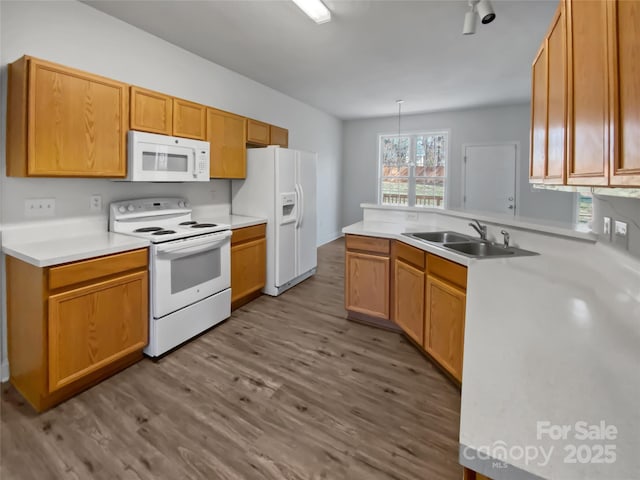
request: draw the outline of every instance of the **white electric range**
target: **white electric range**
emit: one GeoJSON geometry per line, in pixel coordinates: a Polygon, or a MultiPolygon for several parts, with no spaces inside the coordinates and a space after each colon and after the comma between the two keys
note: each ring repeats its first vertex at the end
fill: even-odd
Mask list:
{"type": "Polygon", "coordinates": [[[230,280],[230,241],[231,233],[229,225],[202,223],[192,220],[192,209],[184,198],[147,198],[110,203],[109,231],[148,239],[151,243],[149,251],[150,289],[150,307],[149,344],[144,350],[147,355],[155,357],[163,354],[230,316],[231,297],[230,280]]]}

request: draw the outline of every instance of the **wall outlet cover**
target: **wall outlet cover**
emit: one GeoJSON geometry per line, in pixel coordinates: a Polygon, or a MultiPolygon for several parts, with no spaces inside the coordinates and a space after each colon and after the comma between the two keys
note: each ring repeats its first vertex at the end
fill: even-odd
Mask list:
{"type": "Polygon", "coordinates": [[[94,212],[98,212],[102,211],[102,196],[98,194],[95,194],[90,196],[90,211],[94,212]]]}
{"type": "Polygon", "coordinates": [[[627,228],[628,226],[626,222],[619,221],[615,221],[615,234],[618,236],[627,236],[627,228]]]}

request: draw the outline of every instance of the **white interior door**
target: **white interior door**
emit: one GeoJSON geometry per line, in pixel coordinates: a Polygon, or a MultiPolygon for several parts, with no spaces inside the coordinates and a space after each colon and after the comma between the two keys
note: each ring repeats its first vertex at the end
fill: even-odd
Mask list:
{"type": "Polygon", "coordinates": [[[309,271],[317,266],[317,255],[316,220],[317,216],[316,209],[316,155],[305,152],[299,152],[297,162],[297,181],[299,186],[300,198],[299,206],[301,210],[297,227],[297,268],[296,275],[300,275],[309,271]]]}
{"type": "Polygon", "coordinates": [[[515,215],[516,207],[516,176],[517,146],[513,143],[507,144],[481,145],[470,145],[465,147],[464,176],[464,197],[463,205],[465,210],[515,215]]]}

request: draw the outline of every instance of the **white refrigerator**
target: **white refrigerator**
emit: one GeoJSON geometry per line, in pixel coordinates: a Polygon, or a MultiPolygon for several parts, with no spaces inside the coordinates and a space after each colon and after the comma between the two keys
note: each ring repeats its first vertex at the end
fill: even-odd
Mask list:
{"type": "Polygon", "coordinates": [[[317,266],[316,228],[316,154],[273,146],[247,150],[247,177],[243,180],[232,180],[232,214],[267,218],[267,266],[266,285],[263,292],[272,296],[276,296],[314,274],[317,266]]]}

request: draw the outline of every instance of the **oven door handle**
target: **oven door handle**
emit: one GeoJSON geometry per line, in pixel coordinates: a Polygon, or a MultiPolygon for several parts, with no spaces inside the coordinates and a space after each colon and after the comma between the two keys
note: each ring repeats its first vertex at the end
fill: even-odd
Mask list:
{"type": "Polygon", "coordinates": [[[228,242],[230,235],[230,231],[228,234],[224,234],[221,238],[214,240],[210,238],[202,240],[198,242],[191,242],[187,245],[178,245],[161,247],[158,251],[158,256],[165,257],[176,258],[219,248],[225,243],[228,242]]]}

